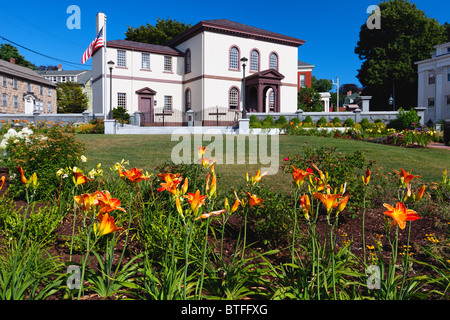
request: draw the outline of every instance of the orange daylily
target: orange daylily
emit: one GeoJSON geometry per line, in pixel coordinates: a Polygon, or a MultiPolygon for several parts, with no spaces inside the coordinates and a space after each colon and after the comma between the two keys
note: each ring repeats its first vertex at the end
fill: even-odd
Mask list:
{"type": "Polygon", "coordinates": [[[88,211],[91,209],[91,205],[93,205],[94,201],[98,194],[98,192],[96,192],[92,194],[87,194],[87,193],[75,196],[74,197],[75,202],[80,205],[83,211],[88,211]]]}
{"type": "Polygon", "coordinates": [[[198,209],[203,205],[205,204],[206,195],[200,195],[200,190],[198,190],[194,193],[188,193],[188,195],[184,197],[186,197],[191,206],[191,210],[195,213],[197,213],[198,209]]]}
{"type": "Polygon", "coordinates": [[[206,157],[203,157],[201,160],[202,166],[205,168],[213,166],[213,165],[216,161],[217,159],[212,160],[206,157]]]}
{"type": "Polygon", "coordinates": [[[209,213],[206,213],[202,214],[193,220],[203,219],[205,219],[207,218],[216,216],[221,214],[227,211],[225,210],[227,209],[221,209],[223,210],[213,211],[209,213]]]}
{"type": "Polygon", "coordinates": [[[305,178],[313,174],[312,170],[308,168],[307,171],[304,171],[300,169],[298,169],[291,165],[291,166],[293,169],[292,175],[293,175],[294,182],[299,186],[302,184],[305,178]]]}
{"type": "Polygon", "coordinates": [[[100,206],[99,214],[100,218],[106,213],[108,213],[115,210],[120,210],[124,212],[127,212],[119,205],[121,204],[120,200],[116,198],[112,198],[109,192],[110,191],[106,191],[100,192],[99,190],[93,202],[94,207],[95,206],[100,206]]]}
{"type": "Polygon", "coordinates": [[[166,190],[173,194],[176,194],[177,186],[181,183],[182,177],[180,177],[180,174],[166,173],[162,174],[158,174],[158,176],[162,178],[165,182],[161,182],[161,187],[156,190],[160,192],[166,190]]]}
{"type": "Polygon", "coordinates": [[[256,174],[250,178],[249,179],[248,172],[246,174],[246,179],[247,183],[254,185],[255,183],[259,182],[262,178],[263,177],[268,174],[268,171],[265,171],[262,175],[260,169],[258,169],[256,174]]]}
{"type": "Polygon", "coordinates": [[[399,169],[402,171],[398,172],[400,171],[395,171],[393,172],[398,173],[403,184],[404,183],[406,185],[414,178],[422,177],[419,175],[413,175],[409,172],[406,172],[403,168],[399,169]]]}
{"type": "Polygon", "coordinates": [[[366,172],[365,176],[366,177],[362,176],[363,183],[366,185],[368,185],[369,181],[370,181],[371,173],[369,169],[367,169],[366,172]]]}
{"type": "Polygon", "coordinates": [[[211,180],[211,185],[209,185],[210,173],[209,174],[208,172],[206,180],[207,179],[205,190],[209,197],[211,197],[216,196],[217,184],[217,178],[215,174],[213,174],[213,176],[211,180]]]}
{"type": "MultiPolygon", "coordinates": [[[[130,170],[126,170],[123,172],[122,173],[123,176],[127,178],[130,182],[135,183],[139,182],[143,180],[149,180],[149,178],[144,174],[142,169],[133,168],[130,170]]],[[[119,173],[120,175],[120,170],[119,173]]]]}
{"type": "Polygon", "coordinates": [[[198,151],[198,157],[199,159],[203,157],[203,154],[206,152],[204,151],[209,151],[209,149],[206,149],[206,147],[199,146],[197,147],[198,151]]]}
{"type": "Polygon", "coordinates": [[[343,211],[345,208],[348,202],[350,195],[347,195],[344,197],[335,204],[334,207],[338,207],[337,208],[336,214],[337,214],[343,211]]]}
{"type": "Polygon", "coordinates": [[[2,176],[0,179],[0,191],[2,189],[5,182],[6,176],[2,176]]]}
{"type": "Polygon", "coordinates": [[[249,192],[246,192],[249,197],[249,205],[250,207],[258,205],[260,205],[262,206],[261,202],[263,202],[263,200],[262,198],[258,198],[254,193],[252,196],[249,192]]]}
{"type": "Polygon", "coordinates": [[[87,181],[93,181],[93,179],[91,179],[84,175],[83,173],[79,172],[74,172],[74,175],[73,180],[75,184],[75,185],[86,184],[89,182],[87,181]]]}
{"type": "Polygon", "coordinates": [[[328,214],[331,213],[332,208],[336,207],[336,206],[338,202],[337,200],[340,196],[340,194],[328,194],[318,193],[314,193],[313,196],[317,199],[321,200],[321,201],[324,205],[326,209],[328,214]]]}
{"type": "Polygon", "coordinates": [[[100,223],[94,225],[94,229],[98,235],[98,236],[102,236],[107,234],[121,230],[125,230],[123,228],[119,227],[116,226],[114,218],[109,216],[109,213],[105,213],[102,217],[100,223]]]}
{"type": "Polygon", "coordinates": [[[309,196],[305,194],[306,195],[300,196],[300,204],[302,208],[304,213],[307,220],[309,220],[309,213],[310,213],[312,209],[311,208],[311,204],[309,196]]]}
{"type": "Polygon", "coordinates": [[[388,209],[388,210],[384,212],[384,214],[393,218],[393,220],[391,224],[391,227],[395,225],[399,225],[401,229],[404,229],[406,225],[406,221],[414,221],[422,218],[415,211],[408,209],[405,206],[402,202],[397,202],[396,206],[395,208],[387,204],[383,204],[384,207],[388,209]]]}
{"type": "Polygon", "coordinates": [[[27,184],[28,181],[27,180],[24,174],[23,168],[19,165],[18,165],[17,169],[18,169],[21,176],[21,179],[23,184],[27,184]]]}
{"type": "Polygon", "coordinates": [[[419,190],[417,194],[416,194],[414,199],[415,201],[419,201],[423,196],[425,191],[426,186],[424,185],[422,185],[422,186],[419,190]]]}

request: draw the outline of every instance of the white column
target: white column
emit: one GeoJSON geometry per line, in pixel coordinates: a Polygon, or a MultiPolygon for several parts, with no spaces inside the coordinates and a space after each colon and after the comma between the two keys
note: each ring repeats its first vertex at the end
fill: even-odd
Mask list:
{"type": "Polygon", "coordinates": [[[435,69],[435,84],[436,88],[435,97],[435,102],[436,118],[434,122],[438,121],[442,119],[443,103],[443,96],[442,92],[443,80],[443,67],[439,67],[435,69]]]}

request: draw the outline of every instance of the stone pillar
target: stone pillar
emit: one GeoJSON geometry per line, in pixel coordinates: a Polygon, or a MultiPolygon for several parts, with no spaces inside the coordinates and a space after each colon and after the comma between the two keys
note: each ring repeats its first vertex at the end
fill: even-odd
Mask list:
{"type": "Polygon", "coordinates": [[[104,120],[104,126],[105,130],[104,134],[116,134],[116,120],[112,119],[108,119],[104,120]]]}
{"type": "Polygon", "coordinates": [[[83,118],[83,123],[88,123],[89,121],[89,112],[86,110],[82,112],[83,118]]]}
{"type": "Polygon", "coordinates": [[[33,112],[34,120],[34,122],[36,125],[39,120],[39,117],[41,113],[40,111],[36,110],[33,112]]]}
{"type": "Polygon", "coordinates": [[[141,125],[141,116],[142,112],[138,111],[135,111],[134,114],[134,123],[132,123],[136,126],[140,127],[141,125]]]}
{"type": "Polygon", "coordinates": [[[249,129],[249,125],[250,119],[244,118],[246,119],[241,119],[243,118],[239,119],[239,126],[238,133],[241,134],[249,134],[250,130],[249,129]]]}
{"type": "Polygon", "coordinates": [[[426,108],[424,107],[418,107],[414,108],[416,111],[418,115],[420,120],[419,121],[421,125],[424,125],[425,123],[425,112],[426,108]]]}
{"type": "Polygon", "coordinates": [[[298,119],[302,122],[303,120],[303,110],[301,109],[297,109],[299,110],[295,110],[297,111],[295,112],[298,119]]]}
{"type": "Polygon", "coordinates": [[[361,114],[361,109],[357,108],[357,110],[356,108],[354,112],[355,114],[355,123],[357,123],[361,122],[362,119],[361,114]]]}
{"type": "Polygon", "coordinates": [[[369,96],[360,96],[360,97],[362,101],[362,111],[363,113],[367,113],[369,112],[370,100],[373,97],[369,96]]]}
{"type": "Polygon", "coordinates": [[[188,125],[189,127],[194,126],[194,111],[190,109],[186,112],[187,114],[187,119],[188,125]]]}

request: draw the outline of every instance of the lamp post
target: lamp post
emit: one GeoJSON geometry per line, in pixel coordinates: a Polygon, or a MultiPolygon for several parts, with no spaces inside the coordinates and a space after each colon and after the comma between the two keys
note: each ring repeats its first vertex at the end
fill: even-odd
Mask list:
{"type": "Polygon", "coordinates": [[[391,94],[390,97],[388,101],[389,105],[393,106],[393,98],[391,94]]]}
{"type": "Polygon", "coordinates": [[[337,89],[336,88],[337,93],[336,110],[337,113],[339,110],[339,76],[337,76],[337,82],[335,83],[333,79],[330,80],[332,85],[336,85],[337,89]]]}
{"type": "Polygon", "coordinates": [[[244,57],[239,60],[242,62],[243,72],[243,95],[242,102],[243,106],[242,117],[244,120],[247,116],[246,103],[245,104],[246,99],[246,95],[245,97],[246,91],[245,76],[245,72],[246,62],[249,60],[245,57],[244,57]]]}
{"type": "Polygon", "coordinates": [[[112,119],[112,71],[114,67],[115,63],[111,60],[107,62],[108,68],[109,66],[110,74],[110,106],[109,119],[112,119]]]}

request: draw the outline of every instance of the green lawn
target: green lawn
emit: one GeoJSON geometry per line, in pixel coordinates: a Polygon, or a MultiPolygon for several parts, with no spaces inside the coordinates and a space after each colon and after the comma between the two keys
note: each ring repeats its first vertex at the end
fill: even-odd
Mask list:
{"type": "MultiPolygon", "coordinates": [[[[350,154],[358,150],[362,151],[367,158],[375,161],[375,168],[382,167],[384,172],[390,172],[402,168],[417,175],[421,175],[423,182],[440,181],[444,169],[450,169],[450,151],[446,150],[423,148],[405,148],[358,141],[331,138],[298,136],[279,136],[279,164],[283,165],[285,157],[294,154],[302,154],[302,147],[306,144],[315,148],[326,147],[335,147],[344,154],[350,154]]],[[[106,173],[115,162],[119,162],[123,159],[130,161],[130,166],[141,168],[153,173],[153,167],[171,160],[172,150],[180,141],[171,141],[171,135],[78,135],[78,138],[86,144],[86,155],[89,159],[89,166],[94,167],[100,162],[106,173]]],[[[245,172],[252,174],[259,168],[267,165],[250,164],[245,164],[218,164],[214,167],[221,178],[219,182],[226,188],[242,185],[245,183],[245,172]]],[[[277,174],[265,177],[264,182],[281,191],[291,188],[291,177],[280,170],[277,174]]],[[[193,137],[191,141],[192,149],[192,158],[196,157],[197,150],[193,137]]],[[[203,146],[207,146],[212,142],[204,139],[203,146]]],[[[224,145],[224,158],[226,155],[226,149],[224,145]]],[[[272,163],[276,162],[272,158],[272,163]]]]}

